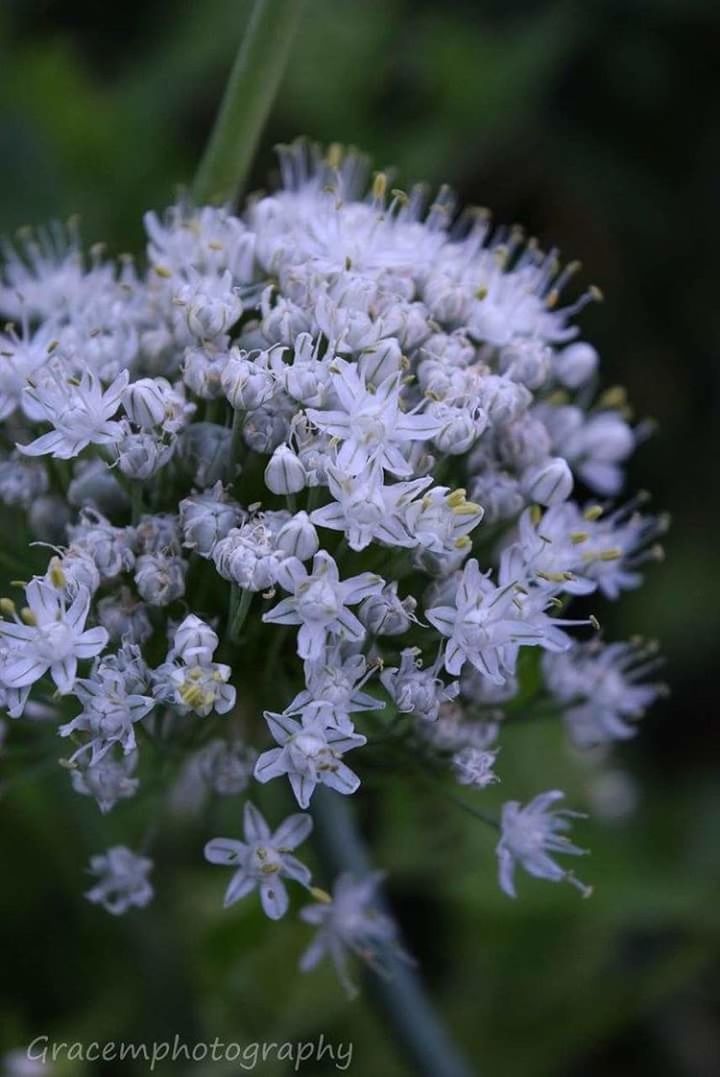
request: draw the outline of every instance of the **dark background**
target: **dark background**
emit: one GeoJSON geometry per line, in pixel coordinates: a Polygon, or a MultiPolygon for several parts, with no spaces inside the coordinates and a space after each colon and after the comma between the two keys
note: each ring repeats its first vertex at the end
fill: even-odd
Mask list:
{"type": "MultiPolygon", "coordinates": [[[[662,640],[672,694],[643,721],[640,737],[614,754],[611,771],[638,802],[633,814],[583,823],[580,839],[594,851],[582,874],[597,885],[589,903],[568,889],[521,880],[521,900],[513,905],[496,892],[491,839],[406,784],[375,791],[372,827],[377,861],[390,871],[393,900],[439,1007],[482,1074],[505,1077],[626,1077],[714,1077],[720,1072],[719,957],[720,800],[716,689],[720,591],[717,531],[717,413],[720,360],[720,80],[720,5],[692,0],[533,3],[307,0],[305,19],[258,155],[251,186],[262,186],[274,167],[272,145],[300,134],[359,145],[381,166],[396,165],[399,183],[448,181],[466,201],[491,206],[499,221],[520,221],[543,242],[584,263],[583,280],[600,286],[607,300],[582,314],[583,331],[601,351],[608,384],[625,384],[638,418],[652,417],[658,430],[633,461],[629,486],[653,491],[653,505],[673,514],[665,565],[649,569],[646,587],[601,614],[609,635],[641,634],[662,640]]],[[[250,902],[222,915],[219,878],[196,855],[207,835],[170,824],[157,871],[168,891],[151,914],[114,923],[78,898],[87,854],[124,837],[121,818],[99,821],[91,806],[67,795],[64,776],[44,771],[6,788],[0,832],[2,915],[0,919],[0,1051],[45,1032],[58,1039],[224,1038],[242,1040],[327,1036],[355,1040],[354,1073],[406,1074],[366,1002],[344,1003],[328,971],[303,979],[294,970],[305,929],[290,919],[277,927],[264,923],[250,902]]],[[[241,30],[244,5],[235,0],[133,0],[107,5],[75,0],[4,0],[0,19],[0,232],[79,212],[87,241],[106,240],[113,251],[141,248],[141,212],[165,205],[192,178],[241,30]]],[[[504,748],[504,795],[523,797],[558,783],[592,811],[602,794],[597,771],[565,750],[559,729],[526,729],[504,748]]]]}

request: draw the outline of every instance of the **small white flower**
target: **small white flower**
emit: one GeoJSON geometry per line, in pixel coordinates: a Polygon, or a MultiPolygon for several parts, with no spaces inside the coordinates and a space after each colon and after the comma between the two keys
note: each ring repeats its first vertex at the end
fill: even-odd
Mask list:
{"type": "Polygon", "coordinates": [[[415,648],[407,648],[401,652],[400,667],[388,667],[380,675],[381,682],[393,701],[399,713],[412,714],[423,721],[436,722],[442,703],[455,699],[459,691],[457,683],[446,685],[438,675],[438,663],[431,667],[423,669],[419,650],[415,648]]]}
{"type": "Polygon", "coordinates": [[[85,895],[90,902],[102,905],[111,915],[122,915],[132,907],[146,907],[154,896],[153,888],[147,877],[154,866],[150,859],[135,854],[125,846],[116,846],[108,849],[106,853],[90,857],[90,872],[99,877],[99,881],[85,895]]]}
{"type": "Polygon", "coordinates": [[[445,668],[452,676],[458,676],[467,660],[493,683],[502,684],[513,671],[517,645],[547,645],[553,643],[552,626],[540,620],[535,624],[525,617],[516,603],[516,585],[514,581],[501,586],[494,585],[487,576],[481,574],[476,559],[467,562],[461,577],[454,606],[438,606],[426,611],[427,620],[448,640],[445,655],[445,668]]]}
{"type": "Polygon", "coordinates": [[[524,807],[516,800],[503,805],[501,838],[497,846],[500,886],[509,897],[516,897],[514,882],[514,871],[517,863],[532,876],[556,882],[567,881],[576,887],[585,896],[589,896],[591,890],[575,878],[574,874],[559,866],[552,857],[552,854],[584,855],[585,851],[573,844],[565,835],[573,818],[584,818],[583,814],[565,809],[553,809],[552,805],[564,798],[564,792],[553,790],[538,795],[524,807]]]}
{"type": "Polygon", "coordinates": [[[108,753],[95,763],[89,762],[84,766],[78,763],[70,772],[73,790],[81,795],[94,797],[102,814],[110,811],[119,800],[134,797],[140,784],[139,779],[132,777],[137,764],[137,752],[117,757],[108,753]]]}
{"type": "Polygon", "coordinates": [[[369,571],[341,582],[336,562],[326,551],[320,551],[314,556],[311,574],[296,558],[289,558],[278,566],[277,577],[282,587],[292,593],[262,617],[265,622],[284,625],[299,625],[297,648],[300,657],[306,659],[318,659],[323,655],[328,638],[358,642],[365,638],[365,630],[360,621],[348,608],[369,596],[380,592],[384,584],[382,578],[369,571]]]}
{"type": "Polygon", "coordinates": [[[664,690],[658,683],[637,683],[646,675],[656,670],[659,664],[656,648],[651,644],[619,643],[604,645],[597,640],[586,644],[576,644],[566,653],[544,655],[542,666],[546,684],[555,699],[565,707],[564,716],[572,740],[581,748],[631,737],[635,734],[637,721],[664,690]]]}
{"type": "Polygon", "coordinates": [[[366,738],[353,732],[327,727],[321,719],[313,719],[302,723],[288,714],[266,712],[265,717],[271,733],[279,747],[268,750],[259,757],[254,772],[256,780],[264,783],[278,776],[287,775],[299,806],[306,809],[317,785],[321,783],[345,795],[353,794],[361,784],[359,778],[342,760],[343,753],[366,744],[366,738]]]}
{"type": "Polygon", "coordinates": [[[364,656],[357,653],[344,658],[341,645],[336,645],[318,660],[304,662],[304,668],[306,687],[292,701],[286,709],[286,713],[301,715],[304,723],[319,716],[325,724],[351,733],[355,730],[349,716],[356,712],[383,709],[384,703],[362,689],[378,667],[368,665],[364,656]]]}
{"type": "Polygon", "coordinates": [[[308,418],[321,430],[342,441],[337,460],[338,468],[350,475],[359,475],[370,461],[377,460],[391,473],[401,476],[410,475],[412,470],[403,450],[413,442],[427,440],[437,433],[443,424],[430,414],[417,412],[403,412],[400,405],[399,377],[390,375],[372,392],[352,364],[338,358],[334,364],[333,385],[340,407],[333,410],[307,409],[308,418]]]}
{"type": "Polygon", "coordinates": [[[25,589],[31,624],[15,621],[0,621],[0,636],[12,641],[10,650],[0,668],[0,677],[5,685],[12,688],[27,688],[49,672],[59,692],[65,694],[72,691],[76,678],[78,660],[93,658],[101,652],[108,642],[108,632],[102,627],[84,629],[90,606],[90,595],[86,588],[79,587],[76,595],[68,607],[63,594],[44,580],[33,579],[25,589]]]}
{"type": "Polygon", "coordinates": [[[345,474],[337,467],[328,467],[327,480],[333,501],[311,513],[311,520],[318,526],[345,532],[350,549],[362,551],[374,540],[393,546],[410,548],[419,541],[406,517],[408,506],[415,504],[414,500],[431,484],[432,479],[428,477],[385,485],[379,464],[367,464],[358,475],[345,474]]]}
{"type": "Polygon", "coordinates": [[[64,738],[80,731],[89,733],[91,739],[79,748],[74,756],[80,756],[89,751],[91,766],[101,760],[115,744],[119,744],[126,756],[136,749],[134,725],[148,714],[156,702],[149,696],[129,690],[127,679],[120,671],[101,665],[92,678],[79,680],[74,687],[75,694],[83,705],[83,711],[71,721],[60,727],[59,732],[64,738]]]}
{"type": "Polygon", "coordinates": [[[391,918],[378,907],[377,889],[383,873],[377,872],[358,879],[347,873],[340,875],[334,885],[332,898],[309,905],[301,910],[301,919],[317,928],[317,934],[300,959],[300,971],[309,972],[325,957],[331,957],[340,982],[351,998],[358,993],[348,974],[347,961],[349,955],[356,956],[381,973],[390,955],[403,956],[398,943],[396,927],[391,918]]]}
{"type": "Polygon", "coordinates": [[[184,709],[205,717],[212,713],[225,714],[233,709],[236,699],[236,689],[228,683],[233,671],[228,665],[212,662],[207,664],[186,666],[172,669],[169,675],[171,684],[174,690],[174,701],[184,709]]]}
{"type": "Polygon", "coordinates": [[[215,838],[205,845],[205,857],[210,863],[235,867],[235,871],[226,892],[224,903],[226,908],[258,888],[263,909],[270,919],[279,920],[287,912],[289,900],[284,880],[289,878],[308,888],[311,878],[310,870],[290,853],[308,837],[312,829],[312,818],[306,814],[291,815],[273,832],[260,812],[250,802],[246,802],[244,810],[244,841],[227,838],[215,838]]]}
{"type": "Polygon", "coordinates": [[[86,369],[76,383],[57,373],[53,380],[47,380],[35,389],[29,390],[45,420],[52,424],[53,430],[39,437],[27,445],[18,445],[18,450],[26,455],[37,456],[48,454],[60,459],[72,459],[90,444],[106,445],[115,443],[122,434],[122,426],[112,419],[119,407],[130,376],[126,370],[120,373],[105,391],[94,373],[86,369]]]}
{"type": "Polygon", "coordinates": [[[452,760],[452,766],[457,780],[460,784],[467,785],[483,789],[499,780],[493,769],[498,752],[478,749],[473,746],[466,746],[454,754],[452,760]]]}

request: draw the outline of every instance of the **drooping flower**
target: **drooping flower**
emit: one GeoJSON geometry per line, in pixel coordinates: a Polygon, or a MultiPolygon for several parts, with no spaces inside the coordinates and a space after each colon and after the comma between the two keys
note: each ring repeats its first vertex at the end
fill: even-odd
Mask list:
{"type": "Polygon", "coordinates": [[[554,809],[553,805],[564,798],[564,792],[552,790],[537,796],[523,807],[520,802],[512,801],[504,804],[502,814],[501,837],[497,847],[500,886],[509,897],[516,897],[514,878],[515,866],[519,865],[532,876],[556,882],[567,881],[576,887],[585,897],[592,891],[577,879],[573,873],[558,865],[552,856],[556,854],[583,855],[585,851],[572,843],[565,835],[573,818],[582,818],[583,814],[566,809],[554,809]]]}
{"type": "Polygon", "coordinates": [[[311,970],[325,957],[329,957],[333,963],[340,982],[350,997],[354,997],[358,991],[349,977],[348,958],[352,954],[381,973],[387,966],[389,956],[402,956],[394,922],[379,906],[376,892],[383,873],[377,872],[358,879],[347,873],[340,875],[334,884],[332,897],[304,907],[300,915],[305,922],[317,928],[316,935],[300,959],[300,969],[304,972],[311,970]]]}

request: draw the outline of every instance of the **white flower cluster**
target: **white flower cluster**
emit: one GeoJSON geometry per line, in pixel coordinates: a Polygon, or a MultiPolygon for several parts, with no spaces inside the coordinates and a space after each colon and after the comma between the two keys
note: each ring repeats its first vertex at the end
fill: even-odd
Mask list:
{"type": "MultiPolygon", "coordinates": [[[[575,268],[476,211],[459,213],[445,188],[430,205],[423,190],[391,191],[382,172],[368,186],[363,159],[334,147],[326,155],[300,144],[282,151],[283,190],[251,201],[241,217],[225,208],[174,206],[162,217],[147,213],[147,265],[84,254],[73,228],[38,233],[5,251],[0,310],[10,322],[0,341],[0,417],[5,450],[0,461],[0,498],[37,540],[55,546],[46,574],[27,583],[23,604],[4,598],[0,626],[0,697],[13,719],[42,703],[64,718],[58,732],[75,746],[68,765],[74,789],[106,810],[137,793],[159,752],[193,761],[184,778],[223,795],[241,795],[252,781],[288,780],[300,808],[309,808],[318,783],[349,796],[362,782],[345,758],[379,732],[426,767],[479,791],[497,782],[498,734],[520,691],[518,657],[529,647],[545,652],[536,667],[541,686],[527,708],[554,701],[578,744],[627,737],[659,687],[641,680],[653,664],[642,645],[601,643],[593,615],[569,620],[564,608],[575,595],[615,598],[640,582],[641,564],[657,555],[663,519],[641,514],[641,499],[617,506],[625,462],[639,439],[621,392],[598,390],[598,354],[578,338],[574,318],[596,291],[565,304],[561,296],[575,268]]],[[[247,802],[244,840],[210,840],[206,858],[236,868],[225,901],[229,905],[257,887],[266,913],[276,919],[289,908],[285,879],[310,886],[310,871],[290,854],[312,829],[309,815],[293,815],[275,829],[247,802]]],[[[577,882],[551,855],[580,851],[561,835],[570,815],[552,810],[558,791],[504,806],[498,850],[501,886],[512,895],[515,864],[542,878],[577,882]]],[[[370,899],[347,878],[304,915],[321,931],[305,962],[362,945],[362,917],[346,912],[370,899]]],[[[99,880],[87,896],[115,913],[150,900],[149,859],[117,846],[91,863],[99,880]]]]}

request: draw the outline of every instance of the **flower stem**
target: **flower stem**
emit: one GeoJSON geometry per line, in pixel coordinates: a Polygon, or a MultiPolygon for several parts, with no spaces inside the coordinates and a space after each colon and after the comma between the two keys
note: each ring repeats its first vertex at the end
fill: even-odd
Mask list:
{"type": "MultiPolygon", "coordinates": [[[[367,975],[372,997],[383,1019],[389,1023],[398,1044],[405,1052],[412,1065],[412,1071],[424,1077],[470,1077],[472,1071],[451,1040],[433,1007],[415,970],[389,947],[382,957],[382,965],[387,974],[381,975],[369,968],[367,975]]],[[[313,797],[311,809],[315,824],[314,835],[319,855],[327,871],[333,875],[346,871],[361,879],[372,871],[369,857],[348,799],[319,786],[313,797]]]]}
{"type": "Polygon", "coordinates": [[[231,642],[237,642],[246,619],[253,599],[253,592],[245,590],[233,585],[231,596],[230,609],[228,621],[228,632],[231,642]]]}
{"type": "Polygon", "coordinates": [[[209,142],[196,174],[192,193],[198,203],[231,201],[235,198],[245,181],[255,149],[282,76],[299,18],[302,0],[255,0],[209,142]]]}

